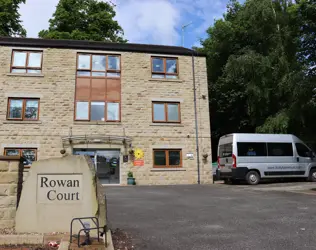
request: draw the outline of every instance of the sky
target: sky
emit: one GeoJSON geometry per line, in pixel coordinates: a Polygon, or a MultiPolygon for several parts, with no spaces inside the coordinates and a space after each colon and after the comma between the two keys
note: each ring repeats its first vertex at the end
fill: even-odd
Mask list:
{"type": "MultiPolygon", "coordinates": [[[[134,43],[169,45],[182,46],[182,34],[181,29],[182,25],[191,24],[185,28],[184,37],[184,47],[200,46],[200,40],[206,37],[206,29],[213,24],[215,19],[221,18],[226,9],[226,5],[229,0],[107,0],[115,4],[116,16],[115,18],[124,30],[124,36],[129,42],[134,43]]],[[[27,0],[25,4],[20,5],[21,18],[26,29],[28,37],[37,37],[39,31],[48,28],[48,22],[55,10],[59,0],[27,0]]]]}

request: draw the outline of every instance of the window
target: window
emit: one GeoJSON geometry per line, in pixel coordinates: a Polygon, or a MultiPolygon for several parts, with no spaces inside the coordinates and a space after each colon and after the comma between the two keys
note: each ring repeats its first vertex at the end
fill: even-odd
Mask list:
{"type": "Polygon", "coordinates": [[[120,121],[121,84],[120,75],[121,70],[120,61],[120,56],[108,55],[78,54],[77,63],[76,95],[75,98],[75,120],[88,121],[102,121],[115,122],[120,121]]]}
{"type": "Polygon", "coordinates": [[[23,157],[25,158],[24,165],[27,166],[31,166],[33,162],[37,160],[37,149],[29,149],[25,148],[23,149],[9,148],[5,148],[4,151],[4,155],[9,156],[18,156],[23,157]]]}
{"type": "Polygon", "coordinates": [[[219,146],[219,157],[221,158],[232,157],[232,143],[227,143],[229,144],[224,144],[219,146]]]}
{"type": "Polygon", "coordinates": [[[40,74],[42,71],[42,54],[44,54],[40,51],[22,51],[14,50],[12,53],[11,72],[14,73],[23,73],[36,74],[40,74]]]}
{"type": "Polygon", "coordinates": [[[238,156],[249,156],[254,157],[263,156],[267,156],[266,143],[245,142],[238,142],[237,144],[238,152],[238,156]]]}
{"type": "Polygon", "coordinates": [[[105,55],[95,54],[97,55],[89,54],[78,54],[77,65],[77,76],[84,77],[106,77],[119,78],[121,73],[120,56],[116,55],[105,55]]]}
{"type": "Polygon", "coordinates": [[[309,153],[311,150],[303,144],[301,143],[296,143],[295,146],[296,144],[296,149],[299,156],[304,157],[309,157],[309,153]]]}
{"type": "Polygon", "coordinates": [[[179,123],[181,122],[180,115],[180,103],[169,103],[157,102],[153,102],[153,122],[173,123],[179,123]]]}
{"type": "Polygon", "coordinates": [[[178,77],[178,59],[176,58],[166,58],[156,57],[152,57],[152,78],[158,78],[177,79],[178,77]]]}
{"type": "Polygon", "coordinates": [[[267,143],[268,151],[268,156],[293,156],[293,150],[292,143],[267,143]]]}
{"type": "Polygon", "coordinates": [[[166,150],[162,149],[155,149],[153,152],[154,164],[154,168],[181,168],[182,166],[182,153],[181,149],[170,149],[166,150]]]}
{"type": "Polygon", "coordinates": [[[33,121],[39,119],[39,99],[27,99],[13,98],[9,98],[8,101],[8,106],[7,119],[10,120],[22,120],[26,121],[29,120],[33,121]]]}

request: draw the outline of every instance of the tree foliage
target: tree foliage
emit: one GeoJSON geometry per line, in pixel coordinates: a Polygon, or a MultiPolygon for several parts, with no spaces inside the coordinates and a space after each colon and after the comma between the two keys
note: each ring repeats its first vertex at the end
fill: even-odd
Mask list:
{"type": "Polygon", "coordinates": [[[316,76],[316,17],[316,0],[303,0],[298,2],[297,7],[292,9],[292,13],[297,16],[297,20],[300,24],[300,36],[301,40],[299,53],[301,61],[305,62],[308,67],[308,73],[311,75],[316,76]]]}
{"type": "Polygon", "coordinates": [[[58,39],[89,40],[99,41],[120,42],[127,42],[123,38],[123,31],[117,21],[113,20],[116,14],[111,4],[105,2],[94,0],[60,0],[53,15],[53,18],[49,20],[49,26],[48,30],[43,30],[39,32],[39,38],[58,39]]]}
{"type": "Polygon", "coordinates": [[[310,129],[316,125],[316,109],[314,97],[315,81],[313,77],[315,69],[315,47],[316,43],[315,34],[315,0],[300,0],[295,3],[291,0],[248,0],[242,5],[235,0],[231,0],[227,8],[227,12],[222,19],[218,20],[207,30],[208,38],[203,41],[203,51],[207,54],[208,76],[212,130],[213,152],[214,157],[219,137],[225,134],[239,132],[284,133],[293,133],[306,138],[312,138],[316,141],[316,134],[310,129]]]}
{"type": "Polygon", "coordinates": [[[22,27],[20,17],[18,10],[21,3],[25,3],[25,0],[0,0],[0,36],[22,36],[22,37],[26,36],[26,32],[24,28],[22,27]]]}

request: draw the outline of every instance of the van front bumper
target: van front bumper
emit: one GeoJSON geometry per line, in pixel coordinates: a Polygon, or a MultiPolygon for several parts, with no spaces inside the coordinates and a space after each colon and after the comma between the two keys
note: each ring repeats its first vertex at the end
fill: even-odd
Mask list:
{"type": "Polygon", "coordinates": [[[237,167],[239,168],[235,168],[231,169],[231,172],[221,172],[218,168],[216,171],[217,178],[218,180],[231,179],[241,180],[245,180],[245,178],[248,172],[248,168],[246,167],[237,167]]]}

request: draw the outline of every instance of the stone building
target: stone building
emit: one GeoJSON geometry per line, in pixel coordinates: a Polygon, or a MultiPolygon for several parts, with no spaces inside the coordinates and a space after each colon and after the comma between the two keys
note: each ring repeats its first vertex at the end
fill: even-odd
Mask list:
{"type": "Polygon", "coordinates": [[[61,156],[61,150],[65,149],[68,154],[79,154],[90,155],[95,164],[99,176],[104,184],[126,184],[128,171],[133,172],[137,185],[180,184],[212,183],[210,126],[209,113],[206,62],[206,56],[182,47],[132,44],[122,44],[81,41],[51,40],[23,38],[0,38],[0,154],[22,156],[27,159],[24,166],[31,167],[32,161],[61,156]]]}

